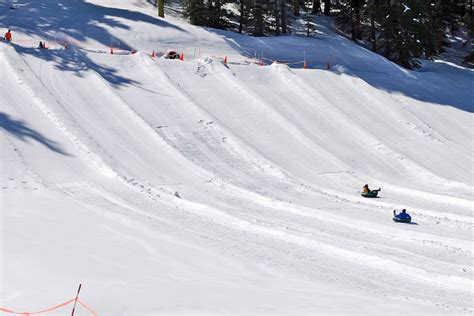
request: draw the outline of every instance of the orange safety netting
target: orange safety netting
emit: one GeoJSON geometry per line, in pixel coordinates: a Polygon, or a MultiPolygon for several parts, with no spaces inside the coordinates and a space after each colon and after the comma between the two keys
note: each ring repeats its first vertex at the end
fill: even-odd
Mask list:
{"type": "MultiPolygon", "coordinates": [[[[77,299],[72,299],[52,307],[44,310],[33,312],[18,312],[3,308],[0,307],[0,312],[11,313],[11,314],[22,315],[32,315],[44,313],[52,311],[60,308],[69,304],[70,304],[76,300],[77,299]]],[[[99,315],[95,312],[93,310],[78,299],[77,301],[82,307],[88,311],[94,316],[98,316],[99,315]]]]}
{"type": "MultiPolygon", "coordinates": [[[[60,40],[53,38],[48,42],[57,44],[62,46],[66,48],[72,46],[73,46],[83,51],[90,52],[102,53],[117,54],[123,55],[124,54],[133,54],[137,52],[136,48],[131,50],[131,51],[119,48],[112,45],[106,50],[104,46],[100,49],[93,49],[82,46],[79,42],[75,41],[72,37],[65,40],[60,40]]],[[[293,60],[271,59],[261,56],[256,55],[252,56],[247,52],[242,52],[241,55],[246,58],[245,63],[248,64],[256,64],[262,66],[268,65],[274,63],[286,65],[302,65],[306,69],[310,68],[308,63],[304,60],[293,60]]],[[[18,40],[14,43],[33,43],[33,40],[18,40]]],[[[152,57],[165,54],[157,53],[153,49],[152,57]]],[[[330,69],[329,62],[324,66],[328,70],[330,69]]],[[[184,60],[184,54],[181,54],[179,59],[184,60]]],[[[242,64],[237,62],[233,62],[230,64],[242,64]]],[[[227,64],[226,58],[224,56],[224,63],[227,64]]]]}

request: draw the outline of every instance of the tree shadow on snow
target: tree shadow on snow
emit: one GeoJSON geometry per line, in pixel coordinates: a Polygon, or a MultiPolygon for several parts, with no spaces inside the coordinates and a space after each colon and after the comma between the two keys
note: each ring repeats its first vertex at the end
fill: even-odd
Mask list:
{"type": "Polygon", "coordinates": [[[24,121],[15,119],[9,115],[3,112],[0,112],[0,128],[17,138],[25,142],[29,142],[29,140],[33,140],[43,145],[49,149],[55,152],[67,156],[71,156],[66,152],[64,151],[58,143],[48,138],[37,131],[29,127],[24,121]]]}
{"type": "Polygon", "coordinates": [[[25,48],[12,43],[12,45],[20,55],[32,55],[46,61],[51,62],[54,66],[54,68],[63,71],[75,73],[78,77],[83,77],[84,73],[91,70],[95,72],[113,86],[132,85],[140,85],[137,81],[125,77],[118,74],[119,70],[114,68],[99,64],[88,57],[88,55],[72,47],[65,49],[54,49],[42,50],[31,48],[25,48]]]}
{"type": "Polygon", "coordinates": [[[303,68],[305,59],[310,69],[325,69],[329,65],[330,71],[336,74],[357,77],[373,87],[394,94],[401,94],[419,101],[441,105],[454,107],[470,113],[474,113],[474,90],[473,86],[474,78],[474,71],[450,65],[428,61],[422,61],[423,67],[416,70],[405,69],[381,56],[353,43],[325,25],[322,26],[318,35],[310,38],[290,35],[263,37],[253,37],[216,29],[207,29],[222,38],[231,47],[244,56],[259,59],[263,57],[266,65],[276,60],[281,62],[294,61],[299,63],[288,64],[290,68],[303,68]]]}
{"type": "Polygon", "coordinates": [[[94,40],[106,46],[110,46],[112,38],[114,46],[117,45],[120,49],[131,50],[132,48],[129,44],[118,38],[114,37],[114,34],[110,33],[110,29],[119,29],[130,30],[128,23],[121,20],[126,20],[136,22],[142,22],[165,28],[171,28],[183,32],[187,32],[179,27],[169,23],[165,20],[156,18],[147,14],[120,8],[106,7],[80,0],[69,0],[65,1],[55,0],[44,0],[42,1],[25,1],[18,9],[10,10],[10,4],[6,2],[0,2],[0,27],[5,28],[11,28],[15,31],[20,31],[26,34],[35,35],[44,38],[54,35],[64,38],[69,37],[77,41],[94,40]]]}
{"type": "Polygon", "coordinates": [[[128,22],[142,22],[165,28],[170,28],[183,32],[187,32],[176,25],[171,24],[164,20],[142,13],[119,8],[110,8],[87,2],[83,0],[69,0],[65,1],[53,0],[46,0],[42,1],[28,1],[15,5],[16,9],[12,10],[9,1],[0,2],[0,30],[3,36],[4,30],[11,28],[13,32],[13,45],[20,54],[29,54],[53,62],[57,69],[74,72],[80,77],[86,69],[92,69],[113,85],[137,84],[138,83],[119,75],[117,69],[98,64],[85,54],[74,50],[74,54],[66,53],[61,50],[40,51],[32,48],[28,48],[20,41],[15,41],[15,32],[21,32],[36,37],[46,39],[53,37],[61,41],[73,42],[91,40],[95,41],[106,47],[111,46],[129,51],[133,49],[132,45],[114,36],[113,29],[130,30],[128,22]]]}

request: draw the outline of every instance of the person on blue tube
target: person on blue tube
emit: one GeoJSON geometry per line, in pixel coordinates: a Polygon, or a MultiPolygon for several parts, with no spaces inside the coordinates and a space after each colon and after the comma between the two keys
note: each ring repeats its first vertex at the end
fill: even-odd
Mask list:
{"type": "Polygon", "coordinates": [[[394,216],[394,220],[396,221],[405,222],[411,222],[411,217],[406,211],[406,209],[404,209],[399,213],[397,214],[395,209],[393,212],[394,216]]]}

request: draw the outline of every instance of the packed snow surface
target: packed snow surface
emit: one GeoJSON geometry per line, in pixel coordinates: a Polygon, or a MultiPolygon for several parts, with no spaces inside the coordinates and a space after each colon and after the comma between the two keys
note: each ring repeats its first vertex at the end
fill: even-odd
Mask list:
{"type": "MultiPolygon", "coordinates": [[[[156,10],[145,0],[80,0],[14,1],[0,0],[0,28],[13,30],[13,44],[0,43],[1,205],[0,307],[18,311],[39,311],[75,297],[78,284],[83,283],[80,299],[100,315],[215,314],[419,314],[469,314],[473,312],[473,99],[473,71],[447,63],[425,61],[418,71],[408,71],[340,37],[323,18],[319,18],[317,34],[311,38],[292,36],[254,38],[223,31],[190,26],[177,18],[156,19],[156,10]],[[391,210],[406,208],[413,217],[413,224],[393,223],[391,210]],[[380,198],[367,200],[357,193],[366,182],[373,188],[381,187],[380,198]],[[184,61],[159,58],[168,49],[183,53],[184,61]],[[49,50],[35,49],[40,39],[49,43],[49,50]],[[304,57],[311,69],[302,69],[304,57]]],[[[70,314],[70,306],[52,312],[60,315],[70,314]]],[[[75,315],[91,315],[79,305],[75,315]]]]}

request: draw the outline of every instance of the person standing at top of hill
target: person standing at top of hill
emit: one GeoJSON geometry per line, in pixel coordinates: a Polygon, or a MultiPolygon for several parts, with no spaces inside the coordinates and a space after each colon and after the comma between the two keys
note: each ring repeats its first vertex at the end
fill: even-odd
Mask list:
{"type": "Polygon", "coordinates": [[[12,34],[10,28],[5,34],[4,39],[7,41],[11,42],[12,40],[12,34]]]}
{"type": "Polygon", "coordinates": [[[38,48],[41,49],[48,49],[48,47],[46,43],[47,42],[43,42],[41,41],[40,40],[38,48]]]}

